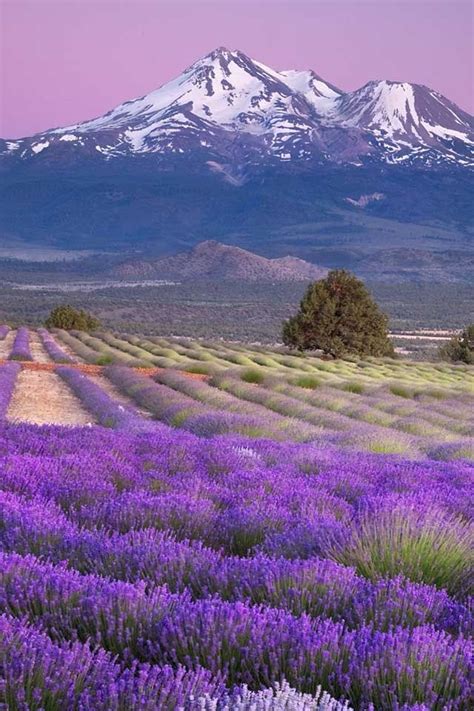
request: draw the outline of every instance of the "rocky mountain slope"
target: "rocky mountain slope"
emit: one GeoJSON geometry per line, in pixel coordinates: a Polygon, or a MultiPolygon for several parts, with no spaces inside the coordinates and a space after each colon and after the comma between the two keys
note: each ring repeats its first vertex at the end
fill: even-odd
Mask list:
{"type": "Polygon", "coordinates": [[[111,275],[123,279],[160,279],[176,281],[202,280],[275,282],[282,281],[306,281],[318,279],[327,273],[326,269],[318,267],[303,260],[290,256],[274,259],[269,259],[240,248],[209,240],[199,244],[191,250],[159,259],[128,260],[114,267],[111,275]]]}

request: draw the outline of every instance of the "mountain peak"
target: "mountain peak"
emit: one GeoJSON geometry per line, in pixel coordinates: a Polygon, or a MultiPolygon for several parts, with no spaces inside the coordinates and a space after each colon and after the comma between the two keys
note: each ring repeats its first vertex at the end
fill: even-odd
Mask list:
{"type": "Polygon", "coordinates": [[[205,254],[211,254],[218,250],[226,247],[227,246],[214,240],[206,240],[197,244],[191,251],[192,254],[200,255],[205,254]]]}
{"type": "Polygon", "coordinates": [[[215,58],[219,56],[226,56],[232,53],[227,47],[222,45],[216,48],[206,55],[212,58],[215,58]]]}
{"type": "Polygon", "coordinates": [[[242,56],[246,57],[246,55],[239,50],[231,50],[224,46],[219,46],[210,52],[202,58],[203,60],[208,59],[214,60],[218,59],[223,58],[227,60],[236,57],[242,56]]]}
{"type": "Polygon", "coordinates": [[[468,147],[473,145],[472,136],[474,125],[472,117],[451,102],[447,98],[423,85],[399,81],[383,80],[369,81],[358,90],[340,97],[335,103],[334,108],[342,125],[363,128],[392,140],[402,140],[407,145],[443,150],[448,157],[455,158],[458,147],[457,142],[461,141],[468,147]]]}
{"type": "Polygon", "coordinates": [[[185,70],[184,74],[191,73],[203,66],[208,66],[214,64],[227,66],[230,62],[251,62],[252,60],[239,50],[231,50],[224,46],[221,46],[214,49],[201,57],[194,62],[185,70]]]}

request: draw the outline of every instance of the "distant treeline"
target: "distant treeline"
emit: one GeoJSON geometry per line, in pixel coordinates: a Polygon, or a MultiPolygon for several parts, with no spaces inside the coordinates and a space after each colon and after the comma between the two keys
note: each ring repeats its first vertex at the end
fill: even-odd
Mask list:
{"type": "MultiPolygon", "coordinates": [[[[306,283],[255,284],[225,283],[196,283],[153,287],[108,288],[100,291],[86,292],[75,291],[67,294],[67,301],[71,306],[84,309],[96,315],[105,328],[124,332],[187,336],[199,338],[220,338],[257,341],[272,343],[280,340],[282,320],[293,314],[306,288],[306,283]]],[[[381,308],[390,316],[390,328],[395,330],[427,328],[457,329],[474,320],[472,291],[468,285],[454,284],[383,284],[373,283],[369,286],[381,308]]],[[[58,291],[30,291],[13,289],[0,279],[0,321],[15,324],[41,325],[52,309],[65,301],[65,294],[58,291]]]]}

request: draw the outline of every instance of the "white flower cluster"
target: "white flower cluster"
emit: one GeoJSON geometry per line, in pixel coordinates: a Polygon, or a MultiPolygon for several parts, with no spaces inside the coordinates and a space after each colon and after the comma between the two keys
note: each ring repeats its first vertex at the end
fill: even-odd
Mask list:
{"type": "Polygon", "coordinates": [[[337,701],[319,687],[315,696],[300,693],[291,688],[286,681],[281,684],[277,684],[272,688],[257,692],[251,691],[244,685],[237,691],[232,692],[224,697],[217,699],[206,696],[196,699],[194,709],[201,711],[352,711],[348,704],[337,701]]]}

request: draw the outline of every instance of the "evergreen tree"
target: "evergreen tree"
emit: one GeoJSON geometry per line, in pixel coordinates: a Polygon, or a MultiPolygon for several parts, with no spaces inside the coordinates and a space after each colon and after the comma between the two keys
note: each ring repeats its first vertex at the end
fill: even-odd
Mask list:
{"type": "Polygon", "coordinates": [[[474,324],[470,324],[460,333],[455,336],[446,344],[440,347],[439,352],[440,358],[453,362],[462,362],[468,364],[474,364],[474,324]]]}
{"type": "Polygon", "coordinates": [[[100,322],[94,317],[86,311],[75,309],[69,305],[61,305],[52,310],[45,322],[46,328],[59,328],[65,330],[71,330],[92,331],[100,327],[100,322]]]}
{"type": "Polygon", "coordinates": [[[326,354],[338,358],[353,354],[363,356],[390,356],[394,354],[393,347],[388,337],[388,319],[380,310],[362,281],[345,270],[333,270],[323,279],[317,281],[309,286],[300,304],[300,308],[297,314],[283,324],[283,342],[288,346],[303,350],[321,350],[326,354]]]}

